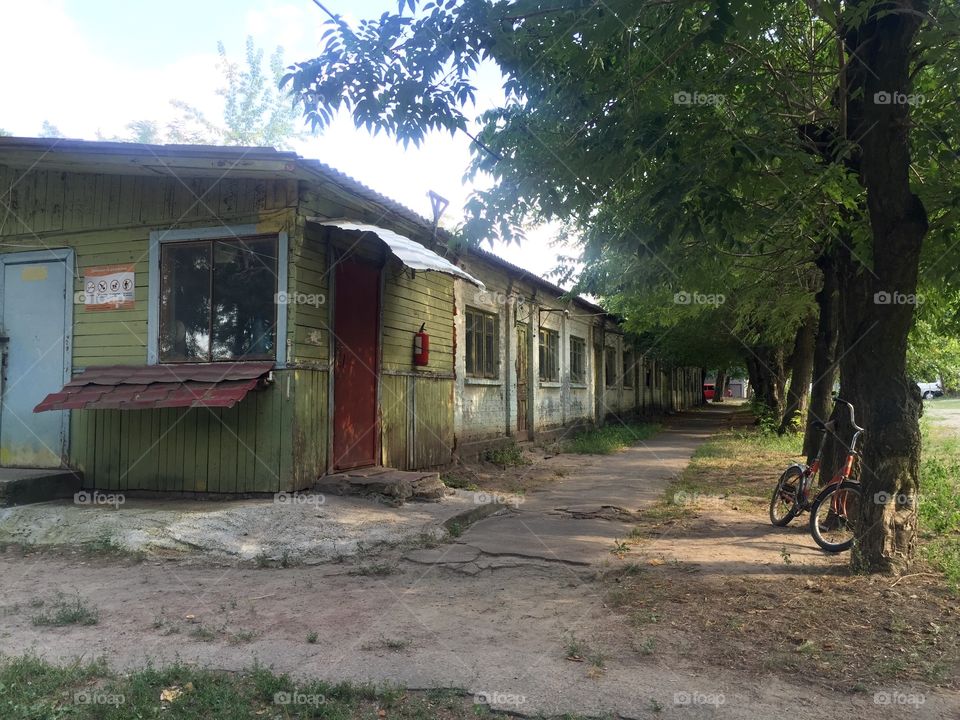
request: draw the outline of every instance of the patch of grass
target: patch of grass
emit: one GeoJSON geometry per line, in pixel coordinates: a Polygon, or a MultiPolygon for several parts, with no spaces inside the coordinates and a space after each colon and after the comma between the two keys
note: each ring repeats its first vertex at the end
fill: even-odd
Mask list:
{"type": "Polygon", "coordinates": [[[610,553],[621,559],[625,554],[629,552],[630,548],[628,543],[622,541],[615,537],[613,549],[612,547],[610,553]]]}
{"type": "Polygon", "coordinates": [[[583,642],[577,639],[573,633],[570,633],[564,642],[565,650],[565,657],[570,660],[582,660],[586,652],[586,648],[583,642]]]}
{"type": "Polygon", "coordinates": [[[385,563],[375,563],[373,564],[360,566],[348,572],[350,575],[361,576],[384,576],[392,574],[396,571],[396,566],[385,563]]]}
{"type": "Polygon", "coordinates": [[[472,491],[478,490],[478,486],[475,481],[475,478],[471,475],[461,475],[454,472],[441,475],[441,480],[447,487],[472,491]]]}
{"type": "Polygon", "coordinates": [[[408,648],[411,644],[410,640],[399,638],[391,638],[381,635],[377,640],[363,644],[360,649],[368,651],[382,649],[390,650],[395,652],[399,652],[408,648]]]}
{"type": "Polygon", "coordinates": [[[482,457],[485,461],[504,467],[509,467],[527,465],[531,464],[531,460],[524,455],[522,449],[515,443],[510,443],[485,451],[482,457]]]}
{"type": "MultiPolygon", "coordinates": [[[[299,682],[257,666],[244,673],[219,672],[181,664],[160,668],[149,668],[123,674],[112,673],[104,662],[55,666],[30,655],[0,660],[0,716],[5,720],[28,720],[51,719],[89,720],[168,717],[183,720],[205,720],[209,718],[279,718],[300,720],[321,717],[333,720],[356,720],[386,716],[395,720],[467,720],[476,716],[472,696],[450,691],[408,691],[392,686],[315,681],[299,682]],[[169,700],[159,701],[164,689],[169,700]]],[[[504,719],[509,716],[489,711],[488,718],[504,719]]]]}
{"type": "Polygon", "coordinates": [[[189,632],[189,636],[194,639],[206,642],[211,642],[217,639],[219,634],[217,631],[202,624],[199,624],[189,632]]]}
{"type": "Polygon", "coordinates": [[[637,648],[641,655],[648,656],[652,655],[655,650],[656,643],[653,638],[647,637],[637,647],[637,648]]]}
{"type": "Polygon", "coordinates": [[[118,541],[109,531],[103,531],[93,539],[86,542],[80,546],[83,552],[89,555],[102,555],[120,558],[128,558],[140,562],[146,558],[146,553],[142,550],[131,550],[118,541]]]}
{"type": "Polygon", "coordinates": [[[627,424],[617,423],[579,433],[565,442],[561,446],[563,452],[579,454],[612,454],[651,437],[661,429],[661,425],[654,423],[637,423],[627,424]]]}
{"type": "Polygon", "coordinates": [[[922,423],[923,440],[920,472],[919,523],[924,543],[921,551],[924,557],[943,574],[954,590],[960,589],[960,444],[955,437],[931,430],[929,422],[922,423]]]}
{"type": "Polygon", "coordinates": [[[319,636],[316,631],[312,631],[307,635],[306,640],[308,644],[317,644],[319,636]]]}
{"type": "Polygon", "coordinates": [[[256,637],[257,633],[251,630],[240,630],[227,636],[229,644],[237,645],[249,643],[256,637]]]}
{"type": "Polygon", "coordinates": [[[99,611],[94,607],[88,604],[78,593],[74,596],[68,597],[62,593],[58,593],[51,602],[44,602],[43,609],[31,618],[34,626],[96,625],[99,621],[99,611]]]}

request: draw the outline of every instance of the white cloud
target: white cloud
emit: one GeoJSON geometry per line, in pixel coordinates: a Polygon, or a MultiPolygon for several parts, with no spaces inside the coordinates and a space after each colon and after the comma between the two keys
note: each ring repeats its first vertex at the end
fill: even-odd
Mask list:
{"type": "MultiPolygon", "coordinates": [[[[128,122],[149,118],[163,125],[176,114],[169,101],[178,98],[217,118],[223,101],[215,92],[222,82],[213,45],[185,55],[130,63],[127,58],[109,56],[85,35],[80,24],[71,17],[63,0],[35,0],[4,3],[4,40],[0,45],[0,67],[4,68],[5,101],[0,107],[0,128],[19,135],[36,135],[46,119],[68,136],[93,140],[99,131],[108,137],[123,133],[128,122]]],[[[427,192],[432,189],[451,201],[444,221],[454,224],[462,219],[462,208],[472,188],[460,182],[470,159],[468,138],[464,134],[432,133],[423,147],[406,149],[384,134],[375,137],[355,128],[349,118],[341,117],[320,137],[312,137],[296,144],[297,151],[331,165],[426,216],[431,216],[427,192]]],[[[268,54],[277,44],[285,47],[285,58],[290,62],[315,55],[324,15],[311,4],[267,0],[245,13],[243,27],[268,54]]],[[[556,252],[548,245],[554,233],[549,228],[532,234],[530,242],[519,248],[496,248],[515,263],[541,274],[554,268],[556,252]]],[[[479,106],[467,114],[477,113],[501,101],[499,72],[493,66],[483,68],[479,76],[479,106]]],[[[226,43],[229,55],[240,60],[243,47],[235,37],[226,43]]]]}

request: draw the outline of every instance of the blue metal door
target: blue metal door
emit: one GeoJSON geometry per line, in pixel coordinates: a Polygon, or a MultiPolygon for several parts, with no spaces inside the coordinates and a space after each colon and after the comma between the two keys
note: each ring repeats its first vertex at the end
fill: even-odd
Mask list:
{"type": "Polygon", "coordinates": [[[2,277],[2,304],[0,308],[0,349],[5,354],[0,389],[0,465],[20,467],[58,467],[66,462],[68,418],[66,411],[33,413],[33,408],[49,393],[58,391],[69,377],[70,328],[67,323],[68,300],[72,300],[70,258],[63,250],[0,255],[2,277]]]}

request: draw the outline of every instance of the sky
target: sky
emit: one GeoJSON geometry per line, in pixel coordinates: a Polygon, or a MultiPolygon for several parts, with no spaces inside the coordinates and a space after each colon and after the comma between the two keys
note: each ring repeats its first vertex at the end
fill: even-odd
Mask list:
{"type": "MultiPolygon", "coordinates": [[[[201,109],[214,118],[220,116],[220,99],[215,90],[223,83],[217,67],[217,43],[222,40],[231,59],[242,61],[247,35],[268,55],[278,45],[283,47],[285,60],[291,62],[316,56],[325,15],[311,0],[165,0],[161,3],[137,0],[0,0],[5,32],[0,54],[5,101],[0,106],[0,128],[16,135],[37,136],[46,120],[68,137],[86,139],[122,134],[132,120],[153,119],[162,125],[176,114],[169,101],[177,98],[201,109]]],[[[461,182],[470,157],[468,139],[463,134],[433,133],[420,148],[405,148],[382,134],[376,137],[354,127],[348,117],[340,117],[323,134],[295,142],[294,149],[305,157],[319,159],[429,218],[431,213],[427,192],[433,190],[451,201],[443,225],[458,223],[471,187],[461,182]]],[[[555,267],[557,254],[572,254],[569,248],[553,248],[554,227],[533,228],[523,246],[494,245],[493,251],[525,269],[544,275],[555,267]]],[[[396,10],[396,0],[323,0],[326,7],[352,21],[396,10]]],[[[476,80],[478,91],[476,114],[502,101],[499,71],[491,65],[481,68],[476,80]]]]}

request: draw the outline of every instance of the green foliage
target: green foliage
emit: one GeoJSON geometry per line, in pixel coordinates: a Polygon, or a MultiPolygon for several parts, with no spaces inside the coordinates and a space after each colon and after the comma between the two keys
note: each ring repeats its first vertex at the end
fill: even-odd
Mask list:
{"type": "Polygon", "coordinates": [[[625,424],[615,422],[599,428],[589,430],[578,434],[562,444],[563,452],[582,454],[611,454],[650,438],[660,430],[661,425],[654,423],[637,423],[625,424]]]}
{"type": "Polygon", "coordinates": [[[244,64],[230,59],[222,42],[218,43],[219,65],[224,83],[217,91],[224,101],[224,113],[221,119],[212,119],[196,107],[181,100],[172,100],[171,104],[178,110],[178,117],[165,127],[152,120],[138,120],[127,125],[125,134],[119,137],[101,139],[154,144],[161,143],[194,144],[288,148],[291,140],[299,136],[298,123],[302,112],[294,100],[279,89],[279,82],[284,72],[283,48],[277,47],[264,64],[264,51],[256,47],[252,37],[247,37],[244,64]]]}
{"type": "Polygon", "coordinates": [[[488,450],[483,453],[483,460],[505,467],[518,466],[531,464],[532,461],[524,455],[520,446],[515,443],[503,445],[488,450]]]}
{"type": "Polygon", "coordinates": [[[931,382],[940,377],[946,392],[960,389],[960,290],[955,290],[943,285],[936,287],[928,282],[919,296],[924,300],[918,306],[907,349],[907,372],[918,382],[931,382]]]}
{"type": "Polygon", "coordinates": [[[44,120],[38,137],[47,138],[63,138],[64,136],[57,126],[53,124],[48,120],[44,120]]]}
{"type": "Polygon", "coordinates": [[[920,472],[919,520],[921,533],[927,541],[922,550],[924,556],[940,570],[955,589],[960,589],[960,443],[953,437],[933,432],[926,421],[923,425],[924,440],[920,472]]]}

